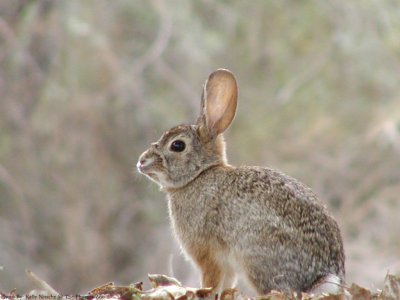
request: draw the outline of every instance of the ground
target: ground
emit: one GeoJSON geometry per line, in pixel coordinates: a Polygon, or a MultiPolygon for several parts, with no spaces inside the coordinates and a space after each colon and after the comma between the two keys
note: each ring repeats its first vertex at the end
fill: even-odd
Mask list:
{"type": "MultiPolygon", "coordinates": [[[[38,289],[25,294],[20,294],[16,291],[12,291],[8,293],[0,292],[0,299],[15,299],[17,298],[34,300],[39,299],[47,300],[88,299],[121,299],[125,300],[136,299],[153,300],[176,299],[183,300],[194,299],[218,299],[217,295],[213,294],[210,288],[195,288],[183,287],[179,281],[173,278],[163,275],[148,275],[152,288],[148,290],[143,290],[143,283],[139,282],[123,286],[117,285],[111,282],[100,286],[83,295],[63,295],[52,288],[48,283],[41,279],[31,271],[27,270],[27,274],[34,282],[37,285],[38,289]]],[[[365,299],[371,299],[400,300],[400,277],[388,274],[386,275],[384,290],[372,291],[353,283],[350,287],[345,287],[342,294],[332,295],[322,295],[314,296],[303,293],[301,294],[283,294],[277,291],[273,291],[266,295],[254,297],[245,296],[238,289],[228,289],[224,291],[219,295],[219,299],[224,300],[268,299],[273,300],[296,299],[308,300],[317,299],[321,300],[354,299],[360,300],[365,299]]]]}

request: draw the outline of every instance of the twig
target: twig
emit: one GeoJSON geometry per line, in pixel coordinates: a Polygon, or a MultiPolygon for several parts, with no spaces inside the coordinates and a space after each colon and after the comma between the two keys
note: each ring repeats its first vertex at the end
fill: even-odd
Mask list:
{"type": "Polygon", "coordinates": [[[160,23],[158,33],[151,46],[145,54],[135,62],[134,67],[135,73],[141,73],[146,67],[154,62],[158,58],[162,55],[166,48],[172,34],[172,21],[170,16],[166,9],[166,3],[161,0],[152,0],[151,3],[160,16],[160,23]]]}
{"type": "Polygon", "coordinates": [[[173,85],[175,89],[177,89],[184,97],[190,101],[190,110],[189,112],[193,114],[193,111],[197,111],[199,104],[199,96],[190,85],[171,68],[162,58],[156,60],[154,66],[158,72],[165,80],[173,85]]]}
{"type": "Polygon", "coordinates": [[[56,291],[47,283],[43,280],[41,279],[34,273],[30,270],[27,269],[26,272],[27,276],[31,278],[33,282],[39,286],[39,287],[52,295],[60,296],[60,294],[56,291]]]}
{"type": "Polygon", "coordinates": [[[295,77],[290,81],[282,88],[278,92],[276,96],[277,102],[281,104],[285,104],[289,102],[297,91],[305,85],[314,79],[321,71],[330,57],[332,47],[329,45],[326,50],[322,53],[320,57],[314,61],[314,63],[303,71],[299,76],[295,77]]]}

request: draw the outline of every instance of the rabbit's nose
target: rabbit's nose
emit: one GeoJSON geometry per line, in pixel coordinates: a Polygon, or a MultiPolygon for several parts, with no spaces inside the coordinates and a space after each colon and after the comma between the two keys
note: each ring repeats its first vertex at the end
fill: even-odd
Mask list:
{"type": "Polygon", "coordinates": [[[150,165],[151,165],[154,160],[155,159],[150,158],[146,158],[141,156],[138,161],[136,165],[137,168],[139,172],[143,172],[146,167],[150,165]]]}
{"type": "Polygon", "coordinates": [[[146,163],[146,159],[142,158],[139,158],[138,162],[137,162],[136,166],[139,172],[141,172],[143,167],[146,163]]]}

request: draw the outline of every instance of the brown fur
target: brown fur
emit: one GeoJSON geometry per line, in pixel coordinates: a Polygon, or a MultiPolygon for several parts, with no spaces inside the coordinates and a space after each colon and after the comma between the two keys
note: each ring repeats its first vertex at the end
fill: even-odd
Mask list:
{"type": "Polygon", "coordinates": [[[211,287],[216,291],[234,286],[236,274],[243,274],[261,295],[273,289],[285,291],[310,291],[323,278],[338,278],[338,282],[344,283],[344,253],[341,235],[336,222],[324,206],[310,189],[296,180],[280,172],[268,168],[256,167],[235,167],[227,164],[225,153],[225,144],[221,133],[227,128],[233,119],[236,108],[237,85],[233,75],[225,70],[218,70],[210,76],[205,88],[201,115],[195,125],[180,125],[168,131],[139,158],[138,167],[139,171],[158,183],[167,194],[171,224],[184,252],[196,263],[202,274],[202,286],[211,287]],[[177,140],[185,141],[186,147],[182,152],[171,151],[170,144],[177,140]],[[208,91],[211,86],[212,92],[208,91]]]}

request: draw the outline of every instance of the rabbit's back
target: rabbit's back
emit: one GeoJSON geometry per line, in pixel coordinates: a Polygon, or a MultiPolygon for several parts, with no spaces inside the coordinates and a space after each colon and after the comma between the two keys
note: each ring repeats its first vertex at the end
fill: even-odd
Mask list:
{"type": "Polygon", "coordinates": [[[186,186],[169,192],[171,221],[178,237],[185,249],[195,249],[200,245],[209,245],[210,249],[220,249],[216,253],[220,256],[232,257],[235,262],[234,268],[240,267],[260,292],[276,289],[284,290],[288,289],[307,290],[319,278],[327,274],[336,274],[339,278],[344,279],[344,254],[339,230],[335,221],[310,189],[293,178],[272,169],[257,167],[242,167],[220,166],[206,170],[186,186]]]}

